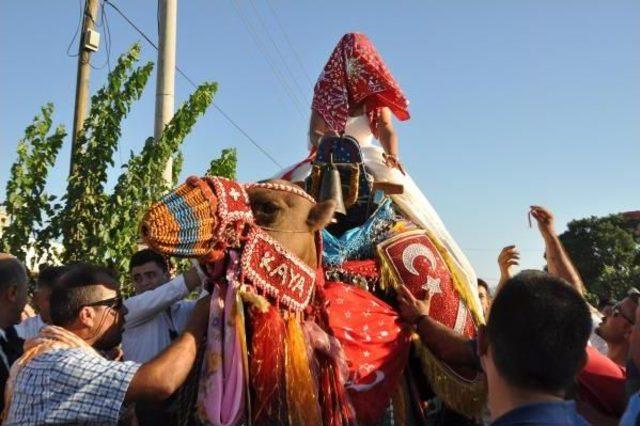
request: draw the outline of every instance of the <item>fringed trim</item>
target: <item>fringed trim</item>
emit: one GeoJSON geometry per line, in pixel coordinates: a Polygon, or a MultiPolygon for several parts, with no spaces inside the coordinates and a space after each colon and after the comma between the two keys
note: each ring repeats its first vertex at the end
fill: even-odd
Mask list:
{"type": "Polygon", "coordinates": [[[322,417],[315,383],[312,374],[309,360],[307,354],[307,343],[300,325],[300,320],[296,314],[290,314],[286,320],[285,361],[285,371],[287,403],[289,426],[323,426],[322,417]]]}
{"type": "Polygon", "coordinates": [[[252,410],[251,392],[250,387],[249,376],[250,372],[249,368],[248,351],[246,329],[246,320],[244,312],[244,301],[250,303],[254,306],[263,302],[267,304],[266,310],[268,307],[268,302],[263,297],[253,293],[249,297],[253,296],[263,299],[253,302],[244,298],[241,293],[250,294],[245,291],[247,286],[243,284],[236,294],[235,305],[235,323],[237,339],[240,343],[243,367],[243,381],[245,400],[244,424],[248,426],[252,426],[251,416],[252,410]]]}
{"type": "Polygon", "coordinates": [[[378,256],[380,263],[380,271],[379,288],[386,291],[391,288],[395,288],[397,285],[397,278],[392,265],[391,265],[389,260],[378,250],[378,256]]]}
{"type": "Polygon", "coordinates": [[[451,254],[430,231],[424,230],[444,260],[452,276],[454,287],[471,313],[476,324],[478,325],[486,323],[481,306],[477,305],[472,288],[476,287],[478,283],[469,283],[460,273],[451,254]]]}
{"type": "Polygon", "coordinates": [[[265,314],[269,309],[270,304],[266,298],[254,292],[249,290],[247,285],[243,285],[238,291],[238,295],[241,297],[242,301],[249,304],[260,312],[260,313],[265,314]]]}
{"type": "Polygon", "coordinates": [[[463,378],[457,374],[449,367],[436,358],[434,354],[421,342],[418,336],[415,333],[412,338],[416,352],[421,362],[423,372],[428,379],[436,395],[441,398],[446,405],[455,411],[470,418],[481,418],[485,406],[487,390],[484,376],[480,374],[472,381],[463,378]]]}

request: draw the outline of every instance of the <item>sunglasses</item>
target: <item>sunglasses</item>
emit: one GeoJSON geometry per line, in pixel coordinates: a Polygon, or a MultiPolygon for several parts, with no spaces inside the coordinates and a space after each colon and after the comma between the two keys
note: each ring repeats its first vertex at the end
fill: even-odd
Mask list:
{"type": "Polygon", "coordinates": [[[106,306],[114,310],[119,310],[123,305],[123,300],[121,296],[116,296],[116,297],[99,301],[89,303],[84,305],[85,306],[89,307],[102,306],[106,306]]]}
{"type": "Polygon", "coordinates": [[[633,325],[635,322],[635,321],[624,314],[619,306],[614,306],[612,310],[612,316],[615,317],[621,317],[631,324],[633,325]]]}

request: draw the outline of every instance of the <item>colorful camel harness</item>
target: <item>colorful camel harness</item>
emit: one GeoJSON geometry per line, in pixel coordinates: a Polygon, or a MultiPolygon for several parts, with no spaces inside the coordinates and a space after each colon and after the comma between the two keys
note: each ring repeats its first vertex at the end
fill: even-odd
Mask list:
{"type": "MultiPolygon", "coordinates": [[[[394,309],[369,292],[338,281],[324,283],[321,264],[316,272],[300,259],[288,251],[255,223],[246,189],[253,188],[290,192],[314,203],[313,198],[297,187],[275,183],[260,183],[245,186],[221,177],[190,177],[187,182],[165,196],[146,213],[141,229],[144,240],[155,250],[167,255],[195,258],[206,264],[231,256],[234,265],[226,272],[238,271],[229,281],[235,293],[246,283],[250,291],[267,297],[272,304],[263,314],[253,313],[252,354],[249,371],[245,373],[237,360],[242,356],[243,326],[228,336],[217,346],[208,343],[207,353],[213,366],[224,365],[225,374],[218,367],[203,371],[200,400],[208,413],[200,417],[220,426],[230,425],[242,416],[243,396],[234,392],[247,373],[253,390],[262,396],[254,401],[252,416],[265,416],[278,424],[283,418],[276,414],[281,408],[281,386],[286,387],[289,414],[296,412],[303,416],[319,403],[323,418],[335,418],[336,408],[351,405],[345,400],[335,406],[308,393],[304,403],[299,397],[313,385],[308,360],[300,359],[296,365],[305,378],[290,387],[289,369],[277,363],[286,363],[280,351],[294,342],[284,330],[285,324],[279,310],[300,313],[308,307],[316,291],[324,310],[325,325],[343,348],[350,363],[348,381],[324,378],[323,392],[332,392],[340,398],[340,387],[347,390],[360,420],[366,423],[377,422],[384,413],[385,404],[371,404],[371,400],[388,401],[402,373],[408,357],[409,339],[408,329],[402,326],[394,309]],[[275,354],[279,357],[270,364],[263,363],[275,354]],[[213,393],[224,395],[221,401],[212,398],[213,393]],[[271,365],[283,367],[288,373],[279,376],[281,370],[271,365]],[[228,419],[220,417],[226,411],[228,419]],[[372,314],[378,319],[374,324],[372,314]]],[[[435,290],[435,297],[441,300],[443,309],[434,309],[434,317],[453,329],[460,324],[473,325],[468,310],[460,300],[447,267],[447,257],[439,257],[440,247],[421,231],[407,232],[378,245],[378,258],[381,264],[381,279],[390,284],[404,282],[419,298],[428,290],[435,290]]],[[[417,353],[434,390],[452,408],[471,416],[481,412],[483,405],[484,382],[461,377],[437,359],[418,340],[414,339],[417,353]]],[[[219,333],[223,314],[219,311],[209,331],[219,333]]],[[[300,338],[292,354],[306,354],[301,345],[315,344],[300,338]]],[[[296,316],[288,316],[287,325],[300,330],[301,324],[294,325],[296,316]]],[[[460,331],[470,336],[475,330],[465,327],[460,331]]],[[[231,311],[224,309],[225,318],[231,311]]],[[[326,370],[338,371],[334,366],[326,370]]]]}
{"type": "Polygon", "coordinates": [[[258,291],[271,298],[278,305],[288,310],[299,312],[307,307],[313,294],[316,272],[261,229],[255,222],[246,191],[246,187],[283,191],[298,195],[310,202],[315,202],[308,194],[300,189],[283,184],[259,183],[246,186],[222,177],[189,177],[187,182],[166,195],[147,212],[142,222],[142,234],[145,240],[153,249],[166,254],[184,257],[197,257],[205,261],[213,261],[221,259],[227,249],[241,249],[242,274],[240,280],[255,287],[258,291]]]}

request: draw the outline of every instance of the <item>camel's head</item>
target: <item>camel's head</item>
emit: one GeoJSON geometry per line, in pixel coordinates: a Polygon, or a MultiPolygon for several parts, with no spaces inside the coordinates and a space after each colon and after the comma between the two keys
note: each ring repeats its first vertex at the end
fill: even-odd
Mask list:
{"type": "Polygon", "coordinates": [[[318,203],[300,188],[284,181],[270,181],[249,185],[243,185],[228,179],[217,177],[190,177],[186,182],[167,194],[149,209],[142,221],[141,231],[143,238],[154,250],[167,255],[196,258],[205,266],[212,283],[225,274],[237,274],[288,309],[300,311],[306,307],[312,296],[317,275],[319,256],[316,245],[317,232],[330,222],[336,206],[333,201],[318,203]]]}
{"type": "Polygon", "coordinates": [[[206,259],[210,262],[216,262],[228,248],[240,248],[247,234],[246,227],[260,227],[287,250],[313,268],[317,267],[317,254],[315,244],[315,233],[330,223],[336,204],[332,201],[317,203],[299,187],[286,181],[272,180],[250,185],[242,185],[226,179],[209,177],[202,178],[192,177],[185,183],[166,195],[148,211],[143,220],[141,229],[143,238],[154,250],[168,255],[206,259]]]}
{"type": "Polygon", "coordinates": [[[249,186],[247,190],[256,224],[277,240],[287,249],[315,268],[317,264],[317,256],[314,237],[316,232],[325,227],[332,219],[335,207],[335,202],[331,200],[317,203],[299,187],[287,181],[281,180],[271,180],[263,183],[249,186]]]}

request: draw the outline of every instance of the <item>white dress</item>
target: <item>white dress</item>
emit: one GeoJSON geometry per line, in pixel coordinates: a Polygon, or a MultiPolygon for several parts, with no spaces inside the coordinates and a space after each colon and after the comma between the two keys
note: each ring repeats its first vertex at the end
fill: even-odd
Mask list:
{"type": "MultiPolygon", "coordinates": [[[[370,129],[368,118],[365,114],[355,117],[350,117],[347,122],[345,134],[353,137],[359,142],[367,171],[373,175],[376,181],[383,181],[401,184],[404,190],[402,194],[392,195],[392,200],[406,216],[418,226],[429,231],[444,245],[454,259],[459,274],[465,277],[470,290],[474,296],[476,306],[480,306],[477,290],[477,280],[475,272],[467,258],[447,230],[439,216],[431,204],[408,174],[403,174],[398,169],[388,167],[385,163],[383,156],[384,150],[378,144],[374,144],[374,137],[370,129]]],[[[311,166],[310,161],[287,168],[279,173],[275,177],[280,178],[289,173],[289,179],[294,182],[302,181],[311,173],[311,166]]]]}

